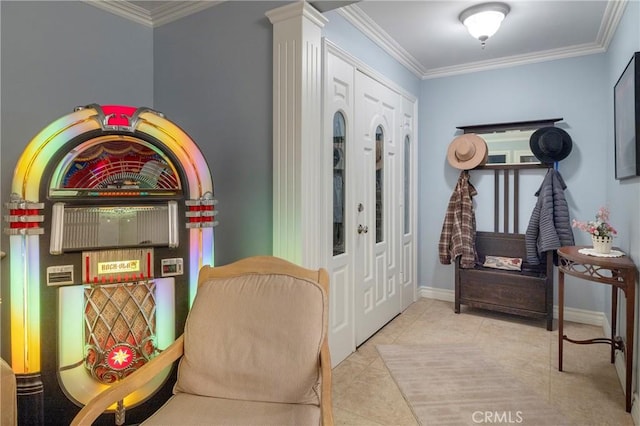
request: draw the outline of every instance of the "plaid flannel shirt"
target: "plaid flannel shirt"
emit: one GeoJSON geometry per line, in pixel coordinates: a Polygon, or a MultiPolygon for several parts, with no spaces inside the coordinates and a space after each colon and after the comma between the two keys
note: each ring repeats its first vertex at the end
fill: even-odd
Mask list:
{"type": "Polygon", "coordinates": [[[452,260],[461,255],[460,266],[463,268],[474,268],[476,261],[475,240],[476,224],[472,198],[478,193],[475,188],[469,181],[469,172],[464,169],[461,173],[453,193],[450,198],[443,225],[439,243],[439,259],[442,264],[450,264],[452,260]]]}

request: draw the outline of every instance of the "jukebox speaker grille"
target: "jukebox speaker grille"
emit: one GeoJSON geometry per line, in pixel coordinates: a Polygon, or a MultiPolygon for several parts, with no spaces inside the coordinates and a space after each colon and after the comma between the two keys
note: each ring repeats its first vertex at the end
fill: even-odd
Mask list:
{"type": "Polygon", "coordinates": [[[103,383],[111,383],[124,377],[147,362],[157,351],[155,339],[155,317],[156,312],[155,285],[153,281],[141,281],[133,283],[91,286],[85,288],[85,365],[94,378],[103,383]]]}

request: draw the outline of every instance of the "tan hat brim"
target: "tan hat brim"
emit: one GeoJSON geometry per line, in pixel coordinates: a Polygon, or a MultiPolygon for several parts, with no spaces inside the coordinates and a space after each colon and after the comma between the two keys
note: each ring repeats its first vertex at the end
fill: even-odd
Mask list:
{"type": "Polygon", "coordinates": [[[450,144],[447,151],[447,160],[452,167],[463,170],[469,170],[484,164],[486,163],[488,156],[488,148],[484,139],[475,134],[470,133],[461,135],[455,138],[450,144]],[[475,150],[472,157],[466,160],[461,160],[456,153],[463,145],[467,145],[470,142],[475,150]]]}

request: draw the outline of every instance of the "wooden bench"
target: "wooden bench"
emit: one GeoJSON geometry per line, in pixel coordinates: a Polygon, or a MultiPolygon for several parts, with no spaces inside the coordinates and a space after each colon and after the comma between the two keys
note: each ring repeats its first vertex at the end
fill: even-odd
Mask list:
{"type": "MultiPolygon", "coordinates": [[[[531,265],[523,263],[521,272],[486,268],[481,266],[486,255],[526,258],[525,238],[524,234],[519,234],[519,209],[520,171],[527,170],[529,174],[539,168],[543,176],[554,164],[521,163],[517,164],[488,164],[475,168],[482,173],[493,172],[494,178],[494,232],[476,232],[476,249],[480,264],[470,269],[461,269],[457,258],[455,265],[455,312],[460,313],[460,304],[533,318],[545,319],[547,330],[552,330],[554,277],[553,251],[547,253],[545,265],[531,265]],[[504,223],[499,225],[501,215],[504,223]],[[501,192],[500,183],[501,179],[503,183],[501,192]],[[509,188],[512,183],[513,191],[509,188]]],[[[457,127],[464,132],[480,134],[513,130],[524,130],[552,126],[563,118],[541,120],[457,127]]]]}
{"type": "Polygon", "coordinates": [[[546,319],[546,330],[552,330],[553,314],[553,252],[547,253],[545,264],[531,265],[525,262],[526,254],[524,234],[493,232],[476,232],[476,249],[478,256],[478,264],[473,268],[460,268],[460,258],[455,259],[455,312],[460,313],[460,304],[473,307],[513,314],[531,318],[546,319]],[[513,271],[482,267],[486,255],[523,258],[522,271],[513,271]]]}

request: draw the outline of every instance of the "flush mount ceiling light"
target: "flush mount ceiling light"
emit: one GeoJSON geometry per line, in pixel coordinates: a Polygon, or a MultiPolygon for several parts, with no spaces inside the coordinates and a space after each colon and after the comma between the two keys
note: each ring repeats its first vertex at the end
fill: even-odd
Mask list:
{"type": "Polygon", "coordinates": [[[471,35],[479,40],[484,48],[488,38],[495,34],[499,28],[501,23],[510,10],[510,8],[507,4],[498,2],[493,2],[476,5],[464,10],[459,16],[459,20],[466,26],[471,35]]]}

